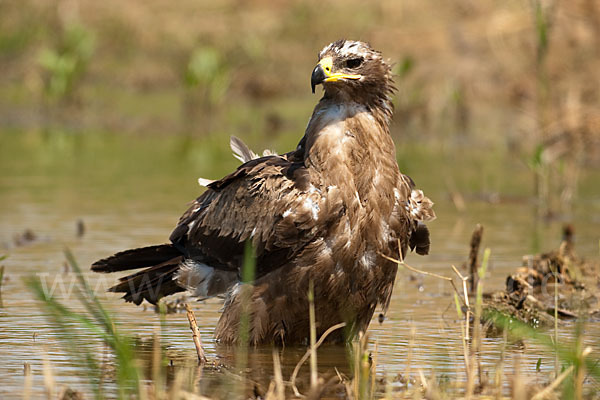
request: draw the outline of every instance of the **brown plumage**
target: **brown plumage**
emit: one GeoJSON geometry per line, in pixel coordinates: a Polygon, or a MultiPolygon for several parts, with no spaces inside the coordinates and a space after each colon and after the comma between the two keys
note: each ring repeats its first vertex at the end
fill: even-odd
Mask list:
{"type": "Polygon", "coordinates": [[[243,163],[236,171],[218,181],[201,180],[208,188],[183,215],[170,237],[170,244],[126,251],[95,263],[91,268],[100,273],[146,267],[141,271],[123,278],[111,291],[125,293],[124,298],[137,304],[145,299],[154,303],[162,296],[185,290],[198,297],[225,295],[224,309],[216,330],[216,339],[229,343],[236,342],[243,306],[250,310],[250,342],[305,342],[309,334],[308,292],[310,280],[314,283],[317,332],[321,334],[335,323],[347,322],[347,329],[330,336],[332,340],[342,340],[366,330],[378,303],[385,311],[389,304],[397,268],[396,264],[387,260],[383,255],[398,258],[400,244],[403,257],[409,248],[423,255],[429,251],[429,233],[424,223],[435,218],[431,202],[398,167],[393,142],[389,134],[394,86],[389,66],[378,53],[362,42],[340,40],[325,47],[319,55],[319,63],[312,73],[311,86],[324,85],[324,95],[316,107],[297,149],[281,156],[268,153],[260,158],[237,139],[232,139],[231,147],[243,163]],[[255,280],[242,284],[240,277],[246,241],[252,244],[256,257],[255,280]],[[242,305],[242,292],[249,299],[242,305]]]}

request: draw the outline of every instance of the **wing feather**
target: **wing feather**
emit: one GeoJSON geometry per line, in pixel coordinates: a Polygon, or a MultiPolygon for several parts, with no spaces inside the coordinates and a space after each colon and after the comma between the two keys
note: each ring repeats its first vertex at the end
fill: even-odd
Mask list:
{"type": "Polygon", "coordinates": [[[237,137],[232,135],[230,138],[230,147],[233,152],[234,157],[241,161],[243,163],[250,161],[260,157],[250,149],[242,140],[237,137]]]}
{"type": "Polygon", "coordinates": [[[257,255],[257,277],[282,266],[292,260],[295,254],[321,232],[327,218],[319,212],[321,207],[329,209],[332,205],[327,205],[326,196],[310,184],[310,177],[303,164],[293,162],[282,156],[268,156],[251,160],[240,166],[236,171],[220,180],[208,184],[208,190],[195,200],[181,218],[170,238],[173,243],[191,257],[207,263],[216,268],[235,270],[241,268],[245,241],[251,240],[257,255]]]}

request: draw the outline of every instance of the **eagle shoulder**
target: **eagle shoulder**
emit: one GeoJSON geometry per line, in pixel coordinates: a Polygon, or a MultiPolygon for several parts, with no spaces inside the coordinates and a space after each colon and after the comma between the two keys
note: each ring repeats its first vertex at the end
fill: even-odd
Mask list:
{"type": "Polygon", "coordinates": [[[328,221],[339,216],[341,204],[337,199],[335,188],[321,188],[311,178],[310,171],[300,162],[290,161],[291,157],[286,155],[260,157],[242,164],[237,170],[223,178],[208,185],[208,190],[195,200],[180,219],[170,238],[173,243],[189,255],[220,269],[239,270],[242,262],[245,242],[251,241],[257,256],[256,275],[261,276],[290,262],[303,247],[317,236],[324,234],[328,221]]]}

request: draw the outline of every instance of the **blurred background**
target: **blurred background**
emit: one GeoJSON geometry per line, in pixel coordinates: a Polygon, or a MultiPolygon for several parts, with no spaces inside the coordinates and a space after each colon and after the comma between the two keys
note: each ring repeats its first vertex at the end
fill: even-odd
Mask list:
{"type": "MultiPolygon", "coordinates": [[[[0,1],[0,130],[4,142],[11,135],[40,135],[63,146],[95,136],[127,137],[127,143],[156,139],[179,140],[179,148],[192,158],[198,142],[220,157],[228,153],[227,137],[234,133],[258,149],[269,146],[282,153],[296,144],[318,98],[309,92],[309,76],[319,50],[334,39],[349,38],[368,41],[394,63],[398,89],[393,134],[399,146],[420,146],[433,153],[444,153],[460,159],[465,153],[479,152],[508,155],[532,176],[532,191],[539,196],[546,216],[572,203],[581,168],[600,164],[600,4],[597,0],[557,1],[383,1],[366,3],[361,1],[177,1],[152,0],[141,2],[74,0],[46,1],[0,1]]],[[[443,185],[459,190],[449,177],[443,185]]],[[[477,188],[497,192],[498,186],[477,188]]]]}
{"type": "MultiPolygon", "coordinates": [[[[484,246],[492,248],[489,289],[503,287],[506,275],[521,264],[523,255],[557,247],[563,223],[574,223],[579,255],[598,257],[600,212],[600,1],[596,0],[453,0],[385,1],[179,0],[120,1],[116,0],[0,0],[0,256],[6,253],[0,337],[3,367],[0,394],[20,394],[23,386],[23,362],[30,363],[40,382],[41,356],[29,346],[37,340],[49,348],[59,381],[71,384],[81,373],[61,350],[54,329],[22,283],[22,277],[46,272],[50,278],[69,277],[62,249],[70,247],[84,269],[94,261],[123,249],[164,242],[189,201],[202,193],[196,178],[219,178],[239,165],[229,150],[229,135],[239,136],[258,153],[267,147],[280,153],[294,149],[321,94],[310,92],[310,76],[320,49],[340,37],[367,41],[393,63],[397,88],[392,133],[401,170],[410,175],[436,204],[437,220],[431,224],[432,254],[426,257],[409,257],[411,265],[448,275],[450,264],[461,266],[467,256],[469,235],[477,222],[485,225],[484,246]]],[[[423,352],[412,357],[426,369],[433,365],[453,377],[455,364],[439,358],[450,348],[459,348],[460,332],[440,336],[441,312],[452,305],[451,287],[402,273],[398,279],[387,325],[371,330],[384,352],[382,363],[390,371],[403,370],[407,339],[416,332],[423,352]]],[[[95,274],[87,278],[128,330],[147,338],[158,321],[153,312],[144,312],[103,291],[116,279],[95,274]]],[[[191,357],[186,317],[169,316],[168,350],[170,359],[191,357]]],[[[221,305],[204,306],[200,319],[210,357],[218,350],[210,339],[221,305]]],[[[538,357],[534,354],[522,364],[535,375],[538,357]]]]}

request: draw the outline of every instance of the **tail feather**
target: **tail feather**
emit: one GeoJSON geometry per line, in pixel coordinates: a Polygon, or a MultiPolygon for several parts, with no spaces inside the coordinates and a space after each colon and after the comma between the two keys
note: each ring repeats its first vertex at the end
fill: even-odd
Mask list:
{"type": "Polygon", "coordinates": [[[179,269],[183,257],[179,257],[162,264],[142,270],[133,274],[119,279],[120,283],[110,288],[109,292],[124,293],[123,299],[128,302],[132,302],[138,305],[145,299],[152,304],[156,304],[160,298],[176,293],[185,291],[185,289],[177,284],[174,278],[179,269]]]}
{"type": "Polygon", "coordinates": [[[416,228],[411,234],[409,244],[411,250],[415,250],[417,254],[422,255],[428,255],[430,248],[430,242],[429,231],[426,225],[420,222],[419,221],[416,228]]]}
{"type": "Polygon", "coordinates": [[[176,257],[181,256],[181,252],[170,244],[163,244],[147,247],[134,249],[123,251],[104,259],[96,261],[91,267],[92,271],[97,272],[106,273],[115,272],[154,266],[176,257]]]}
{"type": "Polygon", "coordinates": [[[105,273],[129,270],[141,268],[145,269],[119,279],[119,283],[108,290],[111,292],[124,293],[123,299],[138,305],[145,299],[152,304],[156,304],[160,298],[179,292],[185,291],[185,288],[178,285],[174,278],[179,270],[184,257],[180,251],[170,244],[159,245],[123,251],[105,259],[95,262],[91,267],[93,271],[105,273]]]}

